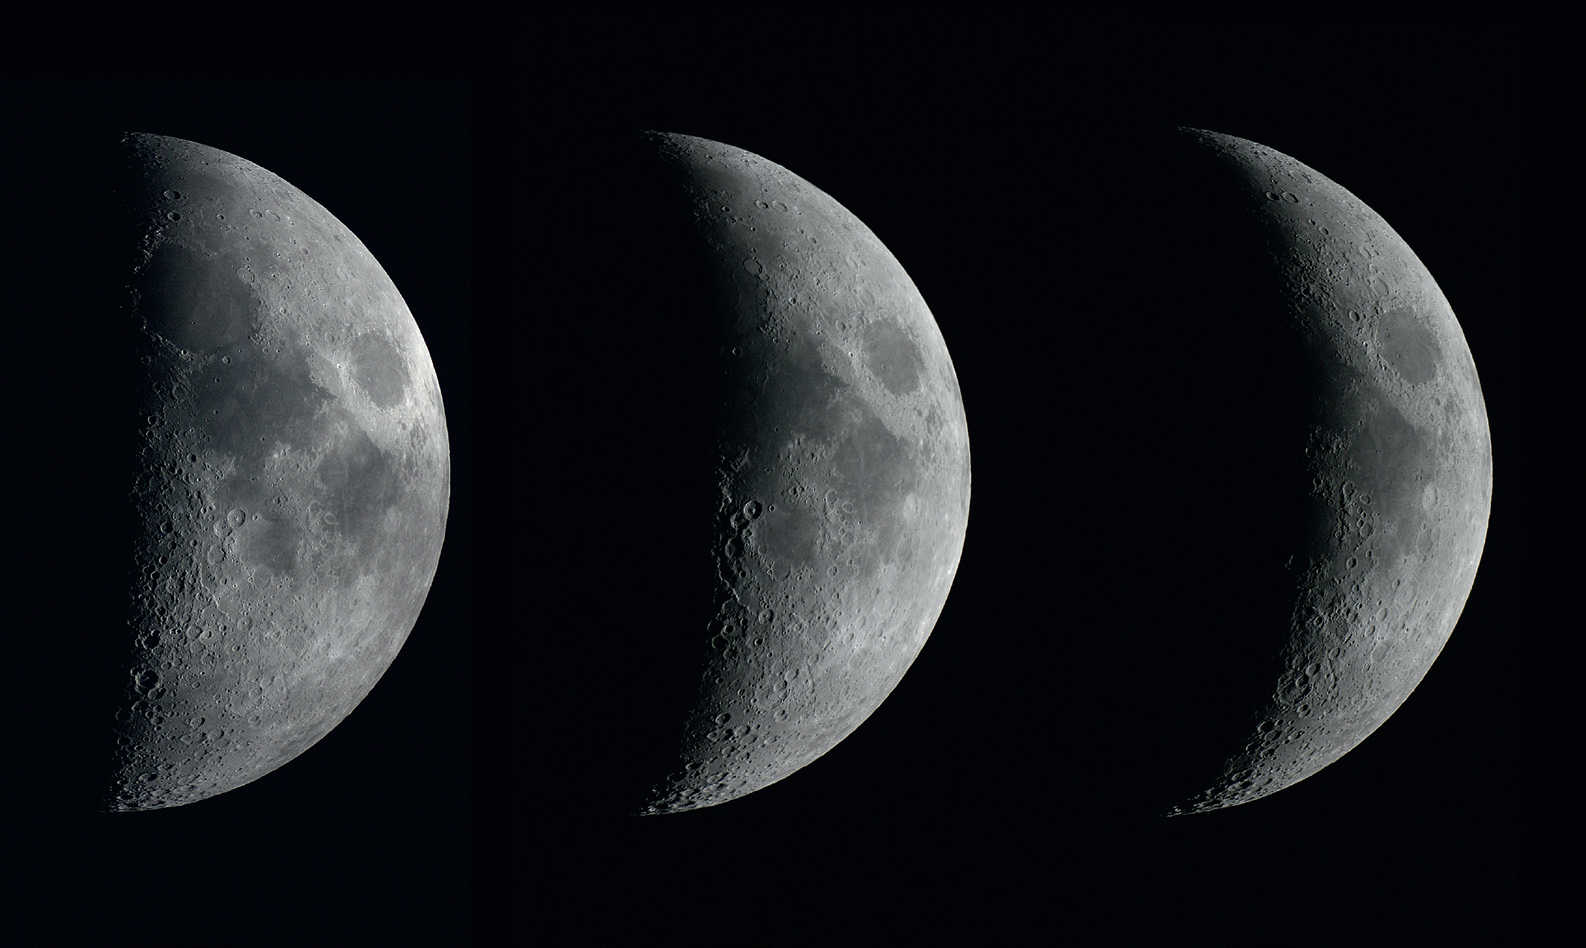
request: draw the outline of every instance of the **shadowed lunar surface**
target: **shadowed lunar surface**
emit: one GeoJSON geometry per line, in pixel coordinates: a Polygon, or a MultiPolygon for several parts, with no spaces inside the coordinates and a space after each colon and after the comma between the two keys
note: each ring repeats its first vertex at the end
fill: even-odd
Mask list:
{"type": "MultiPolygon", "coordinates": [[[[593,421],[565,431],[557,457],[567,474],[550,493],[568,510],[590,511],[557,547],[564,609],[549,636],[578,641],[564,667],[591,676],[567,707],[601,707],[600,725],[567,721],[576,734],[547,769],[621,787],[613,806],[657,814],[721,804],[784,778],[831,749],[879,707],[918,654],[944,605],[964,540],[970,489],[969,452],[962,399],[943,338],[916,287],[876,236],[832,198],[780,166],[738,148],[682,135],[651,134],[620,143],[589,163],[567,190],[577,195],[570,210],[600,236],[587,241],[612,268],[571,301],[536,350],[554,352],[562,335],[559,366],[589,366],[555,397],[566,414],[593,421]],[[613,199],[603,181],[622,182],[613,199]],[[599,602],[609,595],[632,610],[599,602]]],[[[560,730],[570,711],[552,706],[535,731],[560,730]]],[[[546,534],[544,514],[525,530],[546,534]]]]}
{"type": "Polygon", "coordinates": [[[448,444],[440,391],[424,340],[395,286],[360,241],[320,205],[277,176],[232,154],[178,139],[137,133],[122,140],[123,196],[139,238],[126,287],[137,340],[140,433],[131,494],[135,514],[131,596],[111,774],[103,806],[111,810],[144,810],[190,803],[248,783],[289,761],[321,739],[365,697],[394,658],[415,622],[438,564],[449,497],[448,444]]]}
{"type": "Polygon", "coordinates": [[[1074,279],[1062,292],[1048,401],[1063,412],[1059,435],[1072,462],[1048,470],[1059,494],[1083,500],[1043,515],[1043,529],[1064,542],[1046,561],[1065,570],[1064,645],[1052,666],[1053,752],[1080,804],[1140,813],[1193,813],[1249,802],[1293,784],[1331,764],[1383,724],[1417,686],[1447,641],[1473,584],[1491,505],[1491,456],[1484,402],[1469,348],[1446,298],[1402,238],[1358,198],[1314,170],[1271,149],[1227,135],[1182,130],[1105,138],[1082,144],[1067,209],[1077,223],[1054,240],[1054,257],[1074,279]]]}

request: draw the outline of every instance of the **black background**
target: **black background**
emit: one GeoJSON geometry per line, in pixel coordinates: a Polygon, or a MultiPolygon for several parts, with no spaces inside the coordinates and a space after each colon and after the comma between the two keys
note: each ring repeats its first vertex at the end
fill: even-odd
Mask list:
{"type": "Polygon", "coordinates": [[[1545,225],[1569,193],[1543,167],[1553,112],[1533,68],[1543,46],[1534,29],[1090,22],[1008,13],[953,16],[890,14],[552,17],[498,24],[429,58],[449,82],[346,78],[9,83],[13,100],[57,109],[50,122],[100,121],[193,139],[249,158],[298,186],[350,226],[392,276],[429,343],[446,401],[454,470],[447,543],[425,611],[393,667],[353,715],[301,758],[247,787],[179,810],[35,825],[19,812],[21,924],[139,943],[344,942],[586,944],[1138,943],[1291,944],[1523,933],[1559,910],[1549,858],[1564,824],[1549,787],[1567,771],[1554,748],[1563,727],[1541,682],[1558,631],[1542,587],[1544,440],[1559,413],[1543,397],[1535,350],[1553,345],[1558,271],[1537,266],[1545,225]],[[1349,188],[1388,220],[1423,259],[1454,306],[1481,374],[1494,441],[1495,499],[1482,567],[1458,628],[1430,674],[1389,722],[1336,765],[1275,796],[1211,816],[1132,824],[1066,808],[1042,790],[1064,780],[1061,729],[1039,684],[1062,583],[1009,588],[998,558],[1031,554],[1026,524],[996,517],[999,473],[1027,484],[1031,467],[1064,465],[1069,451],[1039,404],[1004,402],[1012,354],[1051,346],[1056,267],[1040,250],[1051,233],[1085,225],[1050,213],[1067,142],[1118,118],[1198,126],[1251,138],[1294,156],[1349,188]],[[537,163],[592,125],[666,129],[717,139],[769,157],[833,195],[879,235],[917,283],[945,335],[964,392],[977,491],[958,579],[933,636],[900,686],[868,722],[835,749],[789,779],[731,804],[681,816],[566,826],[558,812],[511,815],[514,683],[503,656],[552,631],[517,623],[516,599],[567,594],[510,571],[511,438],[523,430],[504,396],[525,364],[502,344],[515,321],[542,319],[522,290],[544,283],[548,301],[568,295],[523,247],[554,237],[533,220],[537,163]]]}

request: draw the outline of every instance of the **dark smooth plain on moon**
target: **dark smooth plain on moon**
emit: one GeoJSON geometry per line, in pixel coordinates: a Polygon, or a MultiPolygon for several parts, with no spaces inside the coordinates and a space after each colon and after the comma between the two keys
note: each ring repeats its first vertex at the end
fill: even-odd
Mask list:
{"type": "MultiPolygon", "coordinates": [[[[1195,813],[1245,803],[1293,785],[1338,760],[1385,722],[1422,680],[1448,640],[1474,582],[1488,521],[1492,463],[1485,407],[1472,356],[1447,299],[1403,239],[1363,202],[1318,172],[1269,148],[1227,135],[1182,131],[1102,136],[1079,145],[1065,225],[1054,228],[1053,258],[1070,281],[1060,288],[1051,382],[1027,390],[1056,408],[1064,463],[1045,471],[1046,486],[1065,501],[1039,518],[1065,580],[1055,606],[1064,643],[1049,672],[1055,722],[1050,747],[1075,805],[1137,813],[1195,813]]],[[[1032,497],[1044,485],[1034,476],[1014,486],[1032,497]]]]}
{"type": "MultiPolygon", "coordinates": [[[[564,619],[551,619],[550,640],[575,640],[549,686],[574,692],[533,717],[535,730],[578,733],[533,771],[533,781],[612,782],[614,806],[655,815],[721,804],[774,783],[815,760],[853,732],[897,686],[942,612],[964,542],[971,485],[964,406],[944,340],[918,289],[876,236],[831,197],[783,167],[736,147],[682,135],[648,134],[589,160],[565,190],[575,195],[569,212],[599,236],[581,246],[610,267],[578,293],[534,346],[580,368],[552,398],[577,419],[557,441],[562,480],[548,493],[568,509],[588,512],[556,547],[564,619]],[[598,725],[578,721],[578,707],[598,708],[598,725]]],[[[546,534],[544,515],[523,527],[527,538],[546,534]]]]}
{"type": "Polygon", "coordinates": [[[326,209],[274,174],[227,152],[174,138],[136,133],[122,140],[123,197],[139,237],[125,292],[136,327],[140,426],[131,497],[135,516],[130,610],[115,721],[113,762],[103,805],[114,812],[189,804],[256,780],[307,750],[354,709],[390,665],[417,619],[438,563],[449,498],[448,441],[440,391],[425,343],[395,286],[364,245],[326,209]]]}

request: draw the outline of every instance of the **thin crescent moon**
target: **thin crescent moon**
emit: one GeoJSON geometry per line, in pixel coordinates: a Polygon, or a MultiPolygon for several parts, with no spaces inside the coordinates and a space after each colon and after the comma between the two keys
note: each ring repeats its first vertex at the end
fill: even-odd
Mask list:
{"type": "Polygon", "coordinates": [[[1283,287],[1284,317],[1303,340],[1320,382],[1305,451],[1311,481],[1308,502],[1314,540],[1290,567],[1297,589],[1275,687],[1252,732],[1211,783],[1170,809],[1173,814],[1203,812],[1257,800],[1306,778],[1339,759],[1384,723],[1418,685],[1448,640],[1472,588],[1485,539],[1491,502],[1492,458],[1486,409],[1471,352],[1447,299],[1412,249],[1378,214],[1339,184],[1275,149],[1228,135],[1185,129],[1184,140],[1241,176],[1243,210],[1257,221],[1283,287]]]}

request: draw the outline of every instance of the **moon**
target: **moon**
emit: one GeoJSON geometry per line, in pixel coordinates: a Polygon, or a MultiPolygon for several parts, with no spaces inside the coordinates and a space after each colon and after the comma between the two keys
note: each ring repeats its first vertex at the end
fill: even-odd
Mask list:
{"type": "Polygon", "coordinates": [[[1220,133],[1120,127],[1077,140],[1046,253],[1064,282],[1049,296],[1060,303],[1029,347],[1036,355],[1005,373],[1011,397],[1047,407],[1049,447],[1031,472],[1000,466],[1016,496],[1049,500],[1032,508],[1031,534],[1051,539],[1030,562],[1008,561],[1009,590],[1055,587],[1050,649],[1027,680],[1050,698],[1056,798],[1078,809],[1133,820],[1207,812],[1264,798],[1321,771],[1382,726],[1420,683],[1449,638],[1474,584],[1490,511],[1492,459],[1485,405],[1472,354],[1446,296],[1402,237],[1361,200],[1319,172],[1268,147],[1220,133]]]}
{"type": "Polygon", "coordinates": [[[683,177],[699,235],[718,270],[722,399],[711,475],[717,487],[712,548],[713,591],[699,695],[684,724],[679,765],[657,785],[645,812],[674,812],[725,802],[779,780],[820,756],[858,727],[895,687],[933,629],[956,571],[967,523],[971,468],[962,398],[944,340],[917,289],[878,238],[836,201],[784,168],[741,149],[693,137],[666,134],[655,139],[659,158],[683,177]]]}
{"type": "Polygon", "coordinates": [[[366,247],[326,209],[280,177],[233,154],[178,138],[132,133],[121,141],[119,194],[136,238],[127,248],[123,313],[136,329],[138,429],[130,495],[135,520],[121,690],[111,725],[113,749],[101,806],[108,811],[148,810],[193,803],[256,780],[306,751],[352,711],[391,664],[417,619],[436,569],[444,535],[450,487],[448,443],[441,393],[425,343],[401,295],[366,247]]]}
{"type": "MultiPolygon", "coordinates": [[[[611,806],[652,816],[723,804],[781,780],[831,750],[877,709],[916,658],[944,607],[964,543],[970,492],[970,457],[962,397],[944,339],[917,287],[875,234],[830,196],[778,164],[736,147],[686,135],[649,133],[580,162],[561,190],[573,196],[565,214],[589,235],[557,241],[572,248],[568,267],[599,271],[563,282],[579,288],[548,332],[566,332],[557,366],[582,366],[552,398],[571,422],[558,438],[557,464],[566,475],[545,491],[559,510],[579,511],[552,560],[529,567],[542,582],[550,569],[570,612],[546,636],[576,640],[576,650],[532,696],[560,687],[572,696],[542,703],[534,724],[581,734],[545,757],[583,793],[593,782],[615,782],[611,806]],[[583,723],[562,705],[610,712],[583,723]],[[568,666],[586,669],[577,686],[567,685],[568,666]],[[643,620],[627,603],[643,603],[643,620]]],[[[548,518],[543,507],[531,523],[543,535],[548,518]]]]}
{"type": "Polygon", "coordinates": [[[1315,380],[1304,445],[1308,539],[1289,563],[1295,591],[1275,686],[1248,738],[1210,783],[1172,809],[1175,814],[1202,812],[1249,802],[1292,785],[1336,761],[1385,722],[1419,684],[1448,640],[1474,583],[1491,507],[1492,459],[1485,406],[1470,349],[1446,297],[1405,241],[1375,212],[1343,187],[1291,157],[1248,140],[1197,130],[1184,131],[1185,145],[1239,176],[1230,211],[1256,222],[1282,290],[1281,316],[1309,354],[1315,380]]]}

